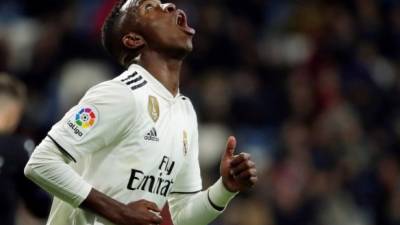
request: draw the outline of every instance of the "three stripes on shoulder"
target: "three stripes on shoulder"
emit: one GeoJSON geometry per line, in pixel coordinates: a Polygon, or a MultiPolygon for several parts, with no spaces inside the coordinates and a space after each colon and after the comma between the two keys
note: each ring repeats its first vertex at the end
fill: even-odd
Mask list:
{"type": "Polygon", "coordinates": [[[142,87],[147,84],[147,81],[143,79],[144,78],[135,71],[133,74],[131,74],[125,78],[120,81],[124,83],[132,89],[130,90],[135,90],[142,87]]]}

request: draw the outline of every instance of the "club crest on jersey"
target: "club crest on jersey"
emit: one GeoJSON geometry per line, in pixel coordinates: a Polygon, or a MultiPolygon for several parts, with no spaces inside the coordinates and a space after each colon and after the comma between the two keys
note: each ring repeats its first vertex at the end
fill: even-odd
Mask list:
{"type": "Polygon", "coordinates": [[[184,154],[186,157],[188,150],[188,136],[186,131],[184,129],[183,134],[183,146],[184,154]]]}
{"type": "Polygon", "coordinates": [[[65,125],[66,130],[77,140],[81,140],[95,125],[98,119],[98,114],[97,110],[93,107],[89,107],[85,106],[84,107],[80,107],[78,111],[68,119],[67,123],[65,125]]]}
{"type": "Polygon", "coordinates": [[[151,118],[156,123],[159,118],[160,114],[159,104],[157,98],[153,96],[149,96],[148,105],[148,111],[151,118]]]}

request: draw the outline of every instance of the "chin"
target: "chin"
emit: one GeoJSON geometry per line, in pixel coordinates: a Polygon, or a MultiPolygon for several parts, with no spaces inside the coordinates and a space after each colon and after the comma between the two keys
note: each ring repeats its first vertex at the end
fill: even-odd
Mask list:
{"type": "Polygon", "coordinates": [[[193,46],[193,42],[192,38],[190,38],[186,41],[185,46],[185,48],[187,52],[187,53],[191,53],[192,52],[194,47],[193,46]]]}
{"type": "Polygon", "coordinates": [[[169,51],[174,58],[181,59],[185,58],[187,55],[193,51],[193,45],[191,41],[189,41],[185,43],[180,45],[181,46],[176,46],[175,48],[171,48],[169,51]]]}
{"type": "Polygon", "coordinates": [[[193,49],[193,36],[189,36],[186,34],[178,40],[176,41],[178,42],[176,42],[179,47],[186,50],[186,51],[191,52],[193,49]]]}
{"type": "Polygon", "coordinates": [[[192,52],[194,48],[192,43],[188,44],[190,45],[187,45],[186,49],[188,53],[191,53],[192,52]]]}
{"type": "Polygon", "coordinates": [[[185,57],[193,51],[193,45],[189,45],[185,47],[186,48],[182,50],[182,54],[183,58],[185,57]]]}
{"type": "Polygon", "coordinates": [[[174,57],[178,59],[184,59],[188,54],[192,52],[193,48],[191,46],[190,48],[189,47],[185,48],[182,48],[174,52],[177,53],[173,55],[175,55],[174,57]]]}

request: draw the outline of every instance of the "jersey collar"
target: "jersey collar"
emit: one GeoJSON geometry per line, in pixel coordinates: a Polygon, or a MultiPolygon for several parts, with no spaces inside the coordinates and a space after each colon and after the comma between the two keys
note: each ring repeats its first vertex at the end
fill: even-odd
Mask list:
{"type": "Polygon", "coordinates": [[[129,66],[128,70],[131,71],[137,71],[141,76],[142,74],[143,78],[149,82],[150,86],[157,94],[166,99],[172,101],[176,99],[176,98],[180,96],[180,92],[178,88],[178,94],[174,97],[170,91],[149,72],[143,67],[137,64],[133,64],[129,66]]]}

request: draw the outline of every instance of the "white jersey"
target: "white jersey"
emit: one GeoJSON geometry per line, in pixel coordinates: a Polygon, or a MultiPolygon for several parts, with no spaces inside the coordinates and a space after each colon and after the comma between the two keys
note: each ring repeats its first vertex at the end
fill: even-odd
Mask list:
{"type": "MultiPolygon", "coordinates": [[[[175,97],[160,83],[142,67],[138,65],[132,65],[129,69],[119,76],[112,80],[104,82],[90,89],[78,104],[69,111],[60,122],[54,125],[48,135],[74,162],[70,165],[92,186],[110,197],[124,203],[145,199],[154,202],[162,209],[170,193],[188,193],[197,192],[202,189],[202,185],[198,160],[198,135],[196,114],[189,99],[179,94],[175,97]]],[[[111,224],[97,215],[78,208],[74,208],[67,203],[55,198],[47,224],[56,225],[64,225],[111,224]]]]}

